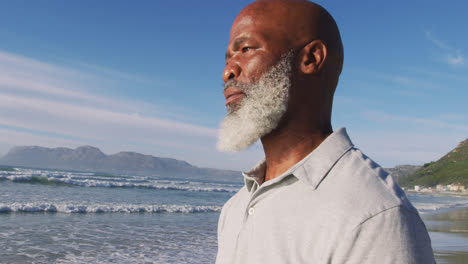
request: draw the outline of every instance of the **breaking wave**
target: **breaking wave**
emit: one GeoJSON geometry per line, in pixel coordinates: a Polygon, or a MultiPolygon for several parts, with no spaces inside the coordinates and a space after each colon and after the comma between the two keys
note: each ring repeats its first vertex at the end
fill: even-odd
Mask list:
{"type": "Polygon", "coordinates": [[[165,180],[157,179],[141,176],[116,176],[102,175],[91,173],[83,173],[56,171],[35,170],[27,169],[16,169],[16,171],[0,171],[0,180],[5,180],[15,182],[49,185],[66,185],[86,187],[124,188],[142,188],[162,190],[174,190],[196,192],[227,192],[232,193],[236,192],[240,189],[240,185],[225,183],[208,183],[191,181],[177,180],[165,180]]]}
{"type": "Polygon", "coordinates": [[[71,204],[60,204],[38,203],[16,203],[6,204],[0,203],[0,213],[66,213],[70,214],[73,213],[80,213],[84,214],[89,213],[188,213],[202,213],[221,212],[221,206],[205,206],[183,205],[143,205],[121,204],[93,204],[89,205],[71,204]]]}

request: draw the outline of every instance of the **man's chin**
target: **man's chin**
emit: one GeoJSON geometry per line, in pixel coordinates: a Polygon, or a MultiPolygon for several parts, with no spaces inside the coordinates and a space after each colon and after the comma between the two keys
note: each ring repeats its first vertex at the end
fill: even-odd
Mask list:
{"type": "Polygon", "coordinates": [[[249,122],[249,120],[244,119],[240,117],[238,113],[228,113],[226,117],[222,122],[220,127],[217,144],[217,150],[224,152],[238,152],[242,151],[246,149],[258,140],[259,136],[257,131],[258,131],[255,122],[249,122]]]}
{"type": "Polygon", "coordinates": [[[238,102],[232,102],[226,106],[227,112],[228,114],[233,113],[239,110],[241,106],[241,101],[236,101],[238,102]]]}

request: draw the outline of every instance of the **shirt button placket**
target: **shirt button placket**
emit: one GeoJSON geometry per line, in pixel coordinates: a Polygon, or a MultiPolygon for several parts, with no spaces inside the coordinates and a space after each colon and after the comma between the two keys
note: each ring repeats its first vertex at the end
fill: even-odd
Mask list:
{"type": "Polygon", "coordinates": [[[253,215],[255,211],[255,210],[252,206],[250,209],[249,207],[248,213],[249,215],[253,215]]]}

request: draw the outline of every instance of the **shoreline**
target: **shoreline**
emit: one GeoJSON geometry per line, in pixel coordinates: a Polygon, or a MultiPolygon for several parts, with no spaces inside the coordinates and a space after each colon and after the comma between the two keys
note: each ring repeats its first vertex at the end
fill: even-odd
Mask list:
{"type": "Polygon", "coordinates": [[[434,195],[447,196],[451,196],[455,197],[460,196],[466,197],[468,196],[468,192],[464,192],[446,191],[439,191],[433,190],[432,192],[426,191],[416,191],[411,189],[407,189],[406,188],[405,193],[411,194],[424,195],[434,195]]]}
{"type": "Polygon", "coordinates": [[[420,215],[424,222],[429,233],[434,253],[437,263],[450,263],[457,264],[468,263],[468,206],[463,207],[445,208],[439,211],[425,213],[420,215]]]}

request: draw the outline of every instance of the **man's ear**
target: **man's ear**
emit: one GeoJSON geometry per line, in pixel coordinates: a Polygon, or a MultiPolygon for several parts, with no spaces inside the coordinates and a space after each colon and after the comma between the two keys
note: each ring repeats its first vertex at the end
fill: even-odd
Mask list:
{"type": "Polygon", "coordinates": [[[305,45],[300,54],[302,57],[300,61],[300,70],[305,74],[316,74],[320,72],[323,67],[325,62],[327,58],[327,50],[325,44],[320,40],[315,40],[305,45]]]}

